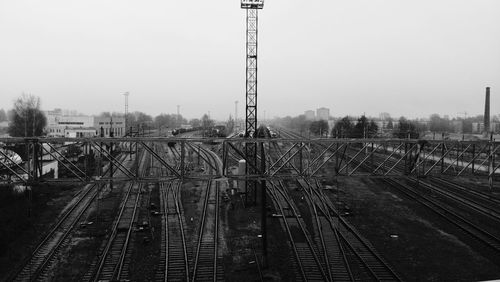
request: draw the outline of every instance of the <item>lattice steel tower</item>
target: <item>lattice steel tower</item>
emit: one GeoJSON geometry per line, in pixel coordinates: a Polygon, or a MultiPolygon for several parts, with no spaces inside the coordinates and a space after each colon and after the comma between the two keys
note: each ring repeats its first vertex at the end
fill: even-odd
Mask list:
{"type": "Polygon", "coordinates": [[[246,25],[246,111],[245,132],[245,136],[251,138],[255,137],[255,135],[257,128],[257,56],[258,22],[258,9],[263,9],[263,0],[241,0],[241,8],[246,9],[247,14],[246,25]]]}
{"type": "MultiPolygon", "coordinates": [[[[245,138],[255,138],[257,131],[257,66],[258,10],[263,8],[264,0],[241,0],[241,8],[246,10],[247,15],[246,20],[246,107],[245,130],[245,138]]],[[[245,146],[246,162],[247,160],[246,171],[246,175],[255,175],[258,173],[257,168],[257,144],[253,142],[247,142],[245,146]]],[[[246,182],[246,201],[251,200],[251,204],[256,204],[257,192],[257,181],[250,180],[246,182]]]]}

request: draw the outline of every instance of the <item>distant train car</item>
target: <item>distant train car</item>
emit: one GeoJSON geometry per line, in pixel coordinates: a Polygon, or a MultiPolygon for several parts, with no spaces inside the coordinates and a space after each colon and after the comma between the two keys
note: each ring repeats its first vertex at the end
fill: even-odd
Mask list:
{"type": "Polygon", "coordinates": [[[226,127],[223,125],[216,125],[218,126],[214,126],[212,130],[213,130],[214,137],[225,137],[227,136],[226,127]]]}
{"type": "Polygon", "coordinates": [[[183,133],[197,131],[202,130],[202,128],[200,127],[193,127],[191,128],[179,128],[172,130],[172,135],[175,135],[173,136],[183,133]]]}
{"type": "Polygon", "coordinates": [[[269,138],[271,137],[269,128],[264,126],[260,126],[257,130],[256,137],[259,138],[269,138]]]}

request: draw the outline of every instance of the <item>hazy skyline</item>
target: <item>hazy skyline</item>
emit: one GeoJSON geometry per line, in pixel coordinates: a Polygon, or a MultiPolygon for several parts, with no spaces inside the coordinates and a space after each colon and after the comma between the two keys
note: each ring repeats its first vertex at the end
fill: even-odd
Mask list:
{"type": "MultiPolygon", "coordinates": [[[[258,107],[260,115],[275,116],[298,115],[309,109],[328,107],[332,116],[390,113],[394,117],[425,117],[435,113],[452,117],[465,110],[470,115],[483,114],[485,87],[491,87],[491,115],[500,114],[500,0],[476,0],[404,1],[394,0],[324,1],[268,0],[259,14],[259,38],[258,107]]],[[[97,114],[104,111],[124,112],[124,92],[129,92],[129,112],[141,111],[154,115],[177,112],[177,105],[181,105],[181,114],[187,118],[198,118],[209,111],[214,119],[224,119],[234,112],[234,102],[238,100],[238,116],[243,117],[245,105],[245,11],[239,8],[239,1],[122,1],[100,0],[75,1],[61,0],[33,1],[0,1],[0,108],[10,109],[13,101],[24,92],[39,96],[44,110],[56,108],[72,109],[88,114],[97,114]]]]}

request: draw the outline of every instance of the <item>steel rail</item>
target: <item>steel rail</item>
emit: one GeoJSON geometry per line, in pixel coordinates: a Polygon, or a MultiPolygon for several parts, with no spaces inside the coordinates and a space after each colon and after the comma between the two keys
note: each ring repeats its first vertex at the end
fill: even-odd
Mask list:
{"type": "Polygon", "coordinates": [[[86,211],[97,195],[98,193],[97,189],[93,189],[98,185],[86,185],[90,187],[79,198],[76,203],[73,204],[43,238],[43,239],[31,253],[31,255],[22,263],[23,267],[17,270],[15,275],[7,280],[22,281],[26,279],[26,271],[28,271],[29,280],[37,279],[44,270],[53,256],[67,237],[73,230],[74,227],[81,217],[86,211]],[[57,239],[55,233],[62,229],[62,233],[57,239]],[[56,238],[56,242],[49,241],[56,238]],[[37,262],[31,262],[34,258],[37,262]],[[81,209],[78,212],[77,207],[81,209]],[[77,211],[75,215],[72,214],[77,211]],[[32,273],[34,267],[35,271],[32,273]],[[83,206],[79,206],[83,203],[83,206]]]}
{"type": "Polygon", "coordinates": [[[275,205],[279,208],[282,219],[283,225],[285,226],[285,230],[289,238],[289,241],[292,247],[292,251],[294,252],[296,261],[298,265],[302,279],[307,282],[307,279],[304,267],[302,264],[302,261],[298,252],[298,249],[293,238],[293,236],[291,232],[290,227],[287,222],[283,206],[279,200],[277,195],[273,189],[269,189],[270,187],[274,188],[274,185],[271,185],[267,190],[271,197],[274,201],[275,205]]]}
{"type": "Polygon", "coordinates": [[[206,222],[207,216],[208,204],[210,196],[210,192],[212,184],[211,180],[207,181],[207,182],[204,202],[202,212],[200,226],[198,232],[198,237],[196,250],[193,269],[192,274],[192,281],[196,281],[196,277],[199,265],[199,261],[200,257],[202,241],[203,241],[203,236],[205,229],[206,222]]]}
{"type": "MultiPolygon", "coordinates": [[[[65,239],[72,231],[76,223],[86,211],[98,194],[98,184],[88,184],[73,197],[78,200],[68,208],[66,208],[64,213],[46,234],[31,253],[31,255],[24,260],[20,267],[14,273],[10,275],[8,280],[13,280],[27,267],[32,268],[33,266],[30,262],[37,253],[43,252],[46,244],[51,246],[48,251],[44,251],[48,254],[42,255],[43,259],[40,265],[32,276],[36,279],[45,270],[53,256],[58,250],[65,239]],[[61,229],[61,226],[67,222],[65,222],[79,206],[88,195],[92,197],[84,205],[73,221],[69,222],[68,226],[63,229],[63,233],[56,242],[48,242],[53,236],[58,229],[61,229]],[[90,195],[91,192],[95,192],[94,195],[90,195]]],[[[109,168],[106,168],[105,174],[109,173],[109,168]]]]}
{"type": "MultiPolygon", "coordinates": [[[[350,267],[344,248],[343,249],[341,238],[340,239],[338,228],[334,228],[334,227],[331,223],[331,216],[327,209],[327,206],[324,198],[319,196],[313,192],[314,188],[312,184],[305,179],[300,179],[307,184],[302,186],[309,204],[313,209],[317,225],[321,236],[324,237],[324,230],[322,222],[321,224],[320,216],[318,212],[318,208],[323,215],[328,224],[329,229],[331,230],[335,238],[339,251],[339,256],[341,257],[343,266],[346,269],[341,269],[341,271],[345,271],[350,282],[355,280],[350,267]]],[[[322,244],[324,244],[325,254],[325,259],[328,263],[328,269],[332,281],[339,280],[345,280],[345,277],[338,277],[341,273],[333,272],[332,274],[332,267],[343,268],[339,264],[331,263],[328,255],[330,250],[335,247],[330,244],[325,244],[322,238],[322,244]]],[[[315,185],[319,188],[317,181],[315,185]]]]}
{"type": "MultiPolygon", "coordinates": [[[[128,226],[128,231],[125,237],[125,240],[120,249],[120,254],[118,258],[118,262],[112,261],[111,264],[112,270],[110,279],[114,279],[116,275],[121,274],[121,266],[119,265],[123,263],[122,257],[126,251],[131,233],[131,229],[135,216],[140,197],[140,192],[142,188],[142,183],[130,183],[120,209],[112,229],[111,235],[110,235],[105,247],[98,260],[98,267],[92,274],[91,280],[98,282],[107,263],[106,259],[110,255],[110,251],[114,244],[118,234],[118,227],[119,227],[125,211],[127,207],[127,203],[130,198],[132,191],[135,186],[138,186],[131,217],[128,226]]],[[[146,154],[142,154],[140,163],[143,168],[146,161],[146,154]]]]}
{"type": "Polygon", "coordinates": [[[445,207],[436,200],[418,193],[409,188],[407,185],[392,179],[385,179],[384,181],[404,194],[425,206],[460,229],[469,234],[488,247],[500,254],[500,238],[497,237],[486,231],[462,216],[458,215],[453,211],[445,207]]]}
{"type": "MultiPolygon", "coordinates": [[[[327,275],[324,270],[320,260],[318,257],[314,248],[314,245],[311,240],[310,235],[307,231],[303,223],[299,217],[296,208],[294,207],[292,199],[290,199],[287,193],[283,183],[281,181],[277,184],[270,182],[273,189],[269,190],[275,193],[275,199],[278,200],[277,194],[279,194],[291,210],[293,213],[297,221],[297,223],[305,238],[309,249],[312,256],[317,266],[322,279],[328,280],[327,275]]],[[[312,274],[307,271],[306,276],[312,274]]],[[[289,239],[293,240],[293,236],[289,239]]],[[[286,217],[283,218],[286,220],[286,217]]]]}
{"type": "Polygon", "coordinates": [[[319,189],[311,189],[317,196],[324,205],[325,206],[318,206],[326,216],[333,229],[338,229],[338,233],[352,252],[355,255],[368,271],[370,275],[376,280],[380,280],[401,281],[402,279],[394,272],[389,264],[384,260],[367,240],[352,226],[342,217],[333,204],[319,189]],[[330,211],[334,213],[336,216],[338,222],[337,225],[331,216],[330,211]],[[362,250],[359,245],[355,247],[355,244],[360,244],[363,248],[362,250]],[[348,235],[351,233],[354,237],[348,235]],[[364,249],[365,253],[361,254],[364,249]]]}

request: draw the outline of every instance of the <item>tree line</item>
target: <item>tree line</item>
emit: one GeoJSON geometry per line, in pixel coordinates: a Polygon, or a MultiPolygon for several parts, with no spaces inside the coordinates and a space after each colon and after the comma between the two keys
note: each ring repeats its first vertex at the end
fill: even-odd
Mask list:
{"type": "MultiPolygon", "coordinates": [[[[337,120],[330,130],[327,120],[310,121],[306,119],[305,114],[294,117],[290,116],[272,119],[271,125],[286,128],[307,136],[342,138],[372,138],[377,136],[380,132],[377,124],[373,119],[369,119],[364,115],[355,120],[347,116],[337,120]]],[[[383,127],[384,137],[409,138],[418,138],[420,134],[424,132],[445,133],[457,131],[457,123],[461,133],[473,133],[473,122],[483,122],[483,115],[450,119],[446,116],[442,117],[438,114],[433,114],[424,122],[420,122],[409,120],[402,116],[395,124],[389,114],[384,113],[384,120],[388,122],[383,127]]],[[[47,121],[45,115],[40,109],[41,103],[40,98],[29,94],[23,94],[14,101],[13,109],[7,112],[0,108],[0,122],[10,121],[7,131],[10,136],[17,137],[43,136],[47,121]]],[[[193,127],[211,127],[216,123],[206,113],[202,117],[188,120],[181,115],[162,113],[154,117],[143,112],[137,111],[127,114],[127,126],[136,130],[145,129],[172,130],[183,125],[189,125],[193,127]]],[[[123,113],[102,112],[100,117],[124,117],[123,113]]],[[[228,132],[232,132],[235,122],[230,116],[226,125],[228,132]]],[[[493,115],[492,122],[500,123],[500,119],[493,115]]]]}
{"type": "MultiPolygon", "coordinates": [[[[5,121],[9,121],[9,125],[6,132],[12,137],[22,137],[45,136],[44,130],[47,124],[47,119],[44,113],[41,109],[41,99],[31,94],[23,94],[15,100],[13,105],[13,109],[6,113],[4,109],[0,109],[0,122],[5,121]]],[[[212,128],[216,123],[205,113],[201,118],[185,119],[182,115],[162,113],[154,117],[143,112],[137,111],[128,114],[126,118],[128,128],[132,127],[134,131],[145,129],[156,129],[162,131],[170,131],[183,125],[189,125],[193,127],[197,127],[212,128]]],[[[111,112],[102,112],[98,117],[125,117],[123,113],[111,112]]],[[[234,125],[234,120],[230,117],[227,123],[228,132],[232,132],[234,125]]]]}
{"type": "MultiPolygon", "coordinates": [[[[307,120],[304,114],[294,117],[289,116],[282,118],[276,118],[271,122],[273,126],[286,128],[298,132],[304,136],[317,136],[315,137],[329,136],[333,138],[373,138],[382,136],[378,125],[374,119],[370,119],[363,115],[356,119],[346,116],[336,121],[330,131],[328,122],[324,120],[315,121],[307,120]]],[[[394,125],[392,118],[388,117],[385,129],[390,133],[384,133],[383,137],[408,138],[418,138],[422,129],[417,122],[409,120],[402,116],[394,125]]]]}

